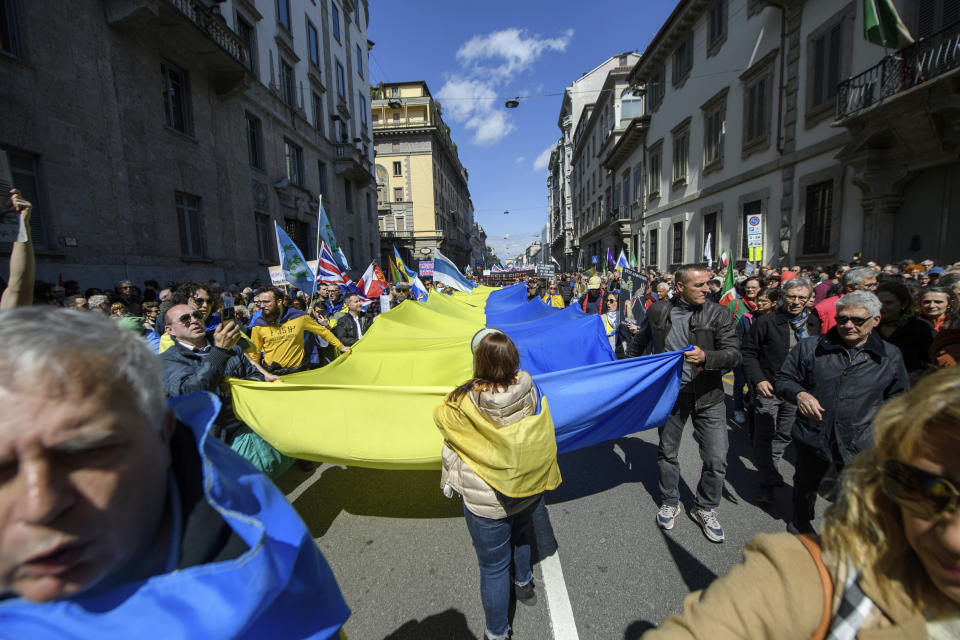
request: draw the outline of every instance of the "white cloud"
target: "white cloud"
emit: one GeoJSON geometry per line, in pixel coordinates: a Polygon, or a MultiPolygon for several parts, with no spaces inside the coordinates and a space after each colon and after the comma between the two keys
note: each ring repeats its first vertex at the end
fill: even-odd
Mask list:
{"type": "Polygon", "coordinates": [[[557,38],[542,38],[530,34],[524,29],[511,28],[473,37],[460,47],[456,55],[462,70],[448,74],[445,83],[436,94],[444,109],[444,116],[453,122],[460,122],[473,136],[472,143],[482,146],[492,146],[515,129],[501,102],[507,82],[517,73],[529,69],[547,51],[565,51],[574,32],[569,29],[557,38]]]}
{"type": "Polygon", "coordinates": [[[564,51],[572,38],[573,30],[568,30],[557,38],[539,38],[535,36],[528,36],[526,30],[511,28],[480,36],[475,36],[461,46],[456,55],[462,64],[469,65],[488,60],[501,61],[499,66],[489,70],[506,78],[512,77],[516,73],[530,68],[535,61],[546,51],[564,51]]]}
{"type": "Polygon", "coordinates": [[[515,164],[519,165],[526,161],[526,157],[524,156],[518,156],[515,160],[515,164]]]}
{"type": "Polygon", "coordinates": [[[541,171],[546,169],[549,164],[550,157],[556,146],[556,144],[552,144],[539,154],[533,163],[533,167],[534,171],[541,171]]]}

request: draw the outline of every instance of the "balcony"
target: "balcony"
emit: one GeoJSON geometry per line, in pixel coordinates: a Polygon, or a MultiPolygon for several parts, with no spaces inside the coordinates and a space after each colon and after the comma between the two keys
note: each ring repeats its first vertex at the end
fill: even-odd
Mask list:
{"type": "Polygon", "coordinates": [[[225,95],[242,88],[246,81],[250,58],[250,54],[243,42],[227,25],[221,16],[200,0],[105,0],[105,11],[107,22],[117,29],[133,32],[157,46],[178,51],[184,59],[193,61],[198,67],[208,72],[217,95],[225,95]]]}
{"type": "Polygon", "coordinates": [[[836,120],[841,121],[900,93],[929,82],[960,67],[960,21],[935,34],[906,47],[896,53],[887,56],[873,67],[840,83],[838,88],[836,120]]]}
{"type": "Polygon", "coordinates": [[[358,184],[358,186],[363,186],[374,181],[371,161],[363,155],[358,148],[348,143],[340,143],[335,146],[334,171],[338,176],[346,178],[358,184]]]}

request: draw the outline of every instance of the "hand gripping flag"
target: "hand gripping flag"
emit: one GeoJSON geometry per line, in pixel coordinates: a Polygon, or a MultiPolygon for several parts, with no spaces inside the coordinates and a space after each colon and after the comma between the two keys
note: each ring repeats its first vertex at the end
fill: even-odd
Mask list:
{"type": "Polygon", "coordinates": [[[316,280],[320,282],[345,286],[352,283],[349,277],[341,270],[336,261],[330,248],[325,242],[321,240],[321,246],[319,254],[316,280]]]}
{"type": "Polygon", "coordinates": [[[300,290],[312,296],[316,293],[316,279],[306,262],[301,252],[287,234],[274,222],[278,246],[278,252],[280,256],[281,267],[286,281],[300,290]]]}
{"type": "Polygon", "coordinates": [[[738,295],[735,286],[734,270],[733,266],[730,262],[730,257],[728,251],[724,250],[721,253],[721,262],[725,265],[727,270],[724,284],[721,293],[719,304],[726,306],[730,309],[736,322],[747,311],[738,295]]]}
{"type": "Polygon", "coordinates": [[[376,265],[372,261],[357,284],[359,290],[366,298],[372,298],[382,294],[383,290],[376,274],[376,265]]]}
{"type": "Polygon", "coordinates": [[[322,203],[322,195],[320,199],[318,218],[318,240],[326,242],[340,269],[344,271],[350,269],[346,257],[336,239],[333,230],[322,203]]]}
{"type": "Polygon", "coordinates": [[[452,261],[442,255],[439,249],[434,249],[434,270],[433,277],[434,281],[466,293],[470,293],[474,287],[463,275],[457,268],[452,261]]]}
{"type": "Polygon", "coordinates": [[[411,280],[419,275],[417,272],[410,269],[406,266],[399,253],[395,246],[394,247],[395,260],[400,271],[405,274],[407,279],[411,280]]]}

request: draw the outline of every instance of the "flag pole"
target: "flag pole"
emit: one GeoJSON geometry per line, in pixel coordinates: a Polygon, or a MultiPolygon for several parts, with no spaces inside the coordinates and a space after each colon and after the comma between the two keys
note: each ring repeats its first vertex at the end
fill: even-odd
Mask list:
{"type": "Polygon", "coordinates": [[[318,195],[319,204],[318,209],[317,238],[316,246],[317,252],[317,258],[318,264],[320,259],[321,247],[320,243],[322,220],[322,193],[318,195]]]}

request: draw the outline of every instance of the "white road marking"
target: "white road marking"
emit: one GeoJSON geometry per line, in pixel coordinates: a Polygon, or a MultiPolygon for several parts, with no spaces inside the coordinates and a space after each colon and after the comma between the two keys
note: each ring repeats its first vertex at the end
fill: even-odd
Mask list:
{"type": "Polygon", "coordinates": [[[559,558],[559,550],[539,561],[542,576],[543,588],[546,595],[554,640],[579,640],[577,629],[559,558]]]}
{"type": "Polygon", "coordinates": [[[318,480],[326,468],[324,465],[320,465],[315,469],[313,473],[309,476],[286,496],[289,503],[292,504],[318,480]]]}

